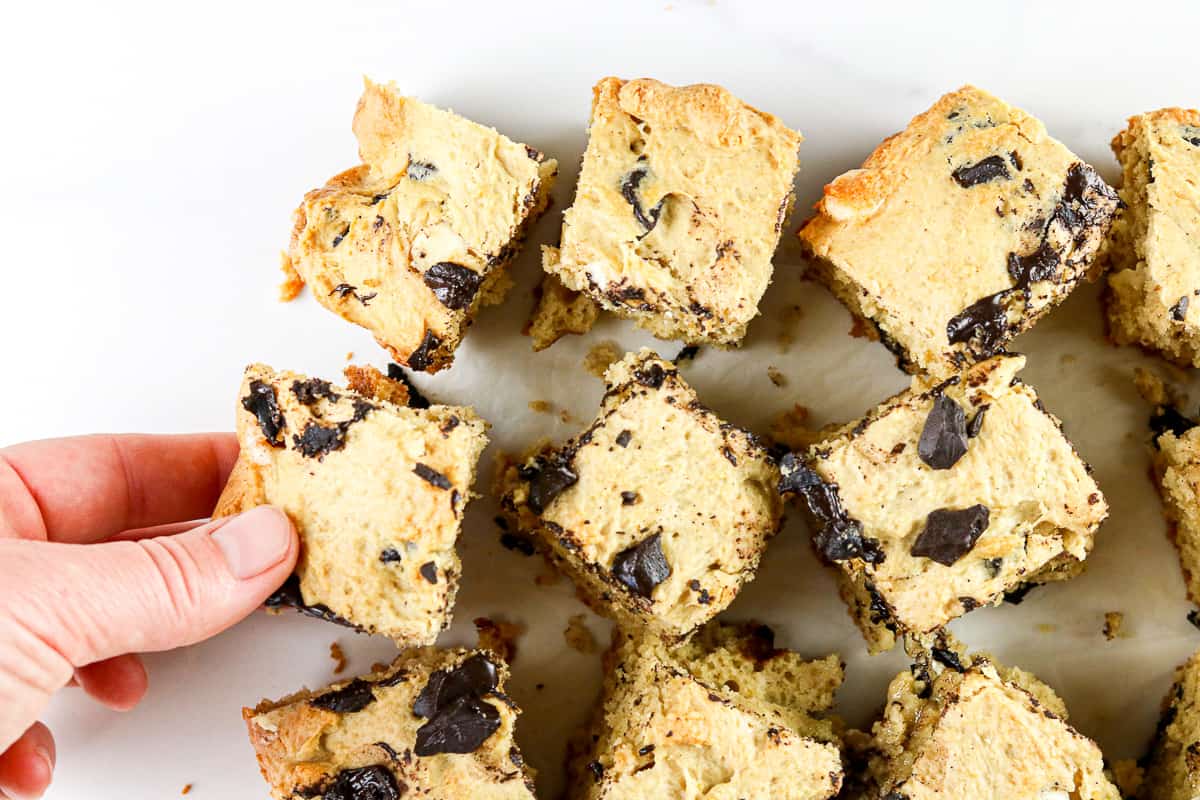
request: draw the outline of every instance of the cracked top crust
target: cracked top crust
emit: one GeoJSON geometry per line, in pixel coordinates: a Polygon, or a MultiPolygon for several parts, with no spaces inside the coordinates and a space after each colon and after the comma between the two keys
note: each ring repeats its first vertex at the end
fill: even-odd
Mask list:
{"type": "Polygon", "coordinates": [[[564,214],[560,253],[544,263],[570,289],[587,292],[605,308],[630,318],[660,337],[730,346],[740,342],[772,275],[771,259],[791,200],[800,136],[772,116],[748,106],[721,87],[702,84],[675,88],[654,80],[606,78],[595,85],[589,139],[574,203],[564,214]]]}
{"type": "Polygon", "coordinates": [[[429,644],[448,623],[461,569],[454,548],[479,456],[487,443],[486,424],[469,407],[437,406],[422,410],[398,406],[378,397],[368,397],[320,380],[255,364],[247,368],[239,394],[237,429],[241,451],[213,516],[226,516],[268,503],[288,513],[302,541],[296,585],[288,585],[267,604],[297,606],[307,613],[391,637],[401,644],[429,644]]]}
{"type": "Polygon", "coordinates": [[[545,209],[558,164],[531,147],[512,141],[490,128],[400,94],[394,86],[367,82],[353,124],[363,163],[332,178],[324,187],[309,192],[294,215],[294,227],[287,256],[291,268],[310,286],[318,303],[371,331],[398,361],[416,370],[436,371],[450,364],[454,351],[480,305],[499,302],[510,285],[504,270],[522,240],[526,226],[545,209]]]}

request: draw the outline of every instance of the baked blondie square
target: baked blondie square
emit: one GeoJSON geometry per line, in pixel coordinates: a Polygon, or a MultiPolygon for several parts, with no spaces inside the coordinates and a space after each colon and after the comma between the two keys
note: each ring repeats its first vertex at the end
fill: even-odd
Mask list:
{"type": "Polygon", "coordinates": [[[513,735],[519,708],[503,693],[509,670],[502,660],[492,652],[419,648],[404,652],[392,665],[315,692],[307,690],[242,711],[261,771],[276,800],[322,799],[327,800],[398,800],[403,797],[455,800],[484,797],[490,800],[533,800],[533,784],[513,735]]]}
{"type": "Polygon", "coordinates": [[[1200,431],[1195,422],[1167,406],[1159,411],[1152,423],[1162,431],[1156,436],[1153,460],[1153,474],[1163,504],[1169,535],[1177,549],[1189,598],[1194,603],[1200,605],[1200,431]]]}
{"type": "Polygon", "coordinates": [[[367,632],[385,634],[403,645],[430,644],[449,622],[461,572],[455,546],[478,460],[487,442],[487,424],[469,408],[449,406],[412,409],[385,400],[387,379],[375,372],[375,395],[364,395],[317,379],[256,364],[247,368],[239,395],[237,430],[241,451],[213,517],[231,515],[262,504],[272,504],[288,514],[302,539],[297,572],[266,604],[273,608],[290,607],[367,632]]]}
{"type": "Polygon", "coordinates": [[[1066,707],[1051,689],[1029,673],[978,660],[959,671],[947,668],[934,678],[928,670],[903,672],[889,685],[885,708],[864,748],[865,774],[858,776],[865,788],[850,793],[848,800],[958,800],[968,798],[992,798],[1008,800],[1120,800],[1120,793],[1105,775],[1103,757],[1097,745],[1068,725],[1066,707]]]}
{"type": "Polygon", "coordinates": [[[734,346],[742,339],[772,276],[772,257],[791,204],[801,136],[772,116],[744,104],[725,89],[712,85],[670,86],[648,78],[629,81],[609,77],[594,86],[589,138],[573,206],[564,213],[560,250],[544,253],[544,269],[558,276],[568,289],[586,292],[604,308],[633,320],[660,338],[734,346]]]}
{"type": "Polygon", "coordinates": [[[1163,704],[1163,713],[1146,764],[1146,771],[1138,800],[1192,800],[1200,795],[1200,654],[1196,654],[1177,669],[1174,683],[1163,704]]]}
{"type": "Polygon", "coordinates": [[[905,130],[884,141],[858,169],[849,171],[828,184],[813,216],[798,234],[812,262],[812,274],[828,286],[853,314],[872,323],[906,371],[945,374],[1002,351],[1010,340],[1059,303],[1085,278],[1098,275],[1095,259],[1118,206],[1117,195],[1094,170],[1048,134],[1040,121],[979,89],[968,86],[941,98],[931,109],[913,119],[905,130]]]}
{"type": "Polygon", "coordinates": [[[1092,546],[1094,532],[1107,515],[1107,504],[1089,470],[1031,388],[1015,377],[1024,364],[1024,356],[997,356],[977,364],[939,383],[932,377],[914,377],[911,388],[884,402],[858,421],[829,432],[803,454],[788,454],[781,464],[781,491],[802,496],[814,522],[814,544],[822,558],[837,565],[841,593],[873,653],[891,648],[899,634],[921,638],[976,607],[1001,601],[1005,594],[1036,584],[1076,575],[1092,546]]]}
{"type": "Polygon", "coordinates": [[[317,301],[342,317],[369,330],[396,360],[415,370],[434,372],[450,365],[454,352],[482,304],[500,303],[511,284],[506,271],[529,226],[546,208],[558,164],[538,151],[455,114],[401,95],[394,86],[367,82],[352,123],[363,163],[332,178],[326,185],[308,193],[297,211],[284,267],[310,286],[317,301]]]}
{"type": "Polygon", "coordinates": [[[1123,168],[1123,184],[1120,194],[1126,208],[1114,224],[1109,245],[1109,256],[1113,271],[1109,276],[1108,313],[1110,335],[1119,344],[1137,344],[1157,351],[1170,360],[1185,366],[1200,366],[1200,244],[1200,110],[1169,108],[1130,118],[1127,128],[1113,139],[1112,148],[1123,168]]]}
{"type": "Polygon", "coordinates": [[[569,768],[572,800],[746,798],[781,800],[814,800],[836,796],[842,783],[842,767],[834,722],[827,718],[844,671],[836,655],[807,662],[796,653],[774,648],[771,630],[757,625],[733,626],[713,622],[682,647],[668,648],[658,638],[616,631],[606,662],[604,693],[590,728],[574,744],[569,768]]]}
{"type": "Polygon", "coordinates": [[[704,406],[673,365],[645,348],[609,366],[605,376],[607,388],[598,417],[585,431],[557,447],[548,445],[538,448],[521,463],[508,466],[500,476],[503,509],[576,584],[582,596],[594,609],[633,629],[650,628],[667,637],[682,637],[726,608],[754,573],[766,543],[782,524],[782,502],[775,489],[780,473],[770,454],[754,436],[725,422],[704,406]]]}

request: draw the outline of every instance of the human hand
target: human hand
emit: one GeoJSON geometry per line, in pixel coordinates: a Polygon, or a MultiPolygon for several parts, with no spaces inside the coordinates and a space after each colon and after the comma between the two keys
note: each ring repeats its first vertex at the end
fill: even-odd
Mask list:
{"type": "Polygon", "coordinates": [[[232,433],[177,436],[93,436],[33,442],[0,449],[0,793],[13,798],[40,797],[51,780],[56,755],[51,731],[36,720],[56,690],[73,683],[99,702],[117,710],[131,709],[147,691],[147,675],[137,653],[166,650],[201,641],[233,625],[263,603],[294,569],[299,543],[289,520],[276,509],[264,506],[224,520],[195,522],[211,513],[238,452],[232,433]]]}

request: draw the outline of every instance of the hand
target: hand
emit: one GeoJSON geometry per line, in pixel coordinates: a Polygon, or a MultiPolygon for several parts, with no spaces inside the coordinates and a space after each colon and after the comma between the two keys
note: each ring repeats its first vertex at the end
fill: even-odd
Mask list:
{"type": "Polygon", "coordinates": [[[211,637],[251,613],[292,572],[300,545],[287,517],[272,507],[260,507],[228,519],[197,523],[211,512],[238,452],[233,434],[180,436],[95,436],[34,442],[0,449],[0,793],[14,798],[39,797],[50,783],[55,761],[54,741],[48,729],[36,720],[56,690],[73,683],[99,702],[117,710],[131,709],[147,691],[147,675],[137,653],[172,649],[211,637]]]}

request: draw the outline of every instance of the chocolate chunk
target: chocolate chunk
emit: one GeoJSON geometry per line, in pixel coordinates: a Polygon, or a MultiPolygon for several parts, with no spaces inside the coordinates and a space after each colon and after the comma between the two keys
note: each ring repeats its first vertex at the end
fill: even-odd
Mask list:
{"type": "Polygon", "coordinates": [[[1019,153],[1015,150],[1009,152],[1009,159],[1015,168],[1019,171],[1023,170],[1023,161],[1019,153]]]}
{"type": "Polygon", "coordinates": [[[1193,137],[1183,136],[1184,140],[1193,146],[1200,147],[1200,136],[1193,137]]]}
{"type": "Polygon", "coordinates": [[[1197,422],[1186,416],[1173,406],[1165,406],[1157,409],[1155,413],[1150,420],[1150,426],[1155,439],[1165,433],[1170,432],[1177,436],[1182,436],[1197,425],[1197,422]]]}
{"type": "Polygon", "coordinates": [[[522,535],[509,532],[505,532],[500,537],[500,544],[507,549],[518,552],[526,556],[532,556],[536,550],[533,541],[527,536],[522,535]]]}
{"type": "Polygon", "coordinates": [[[950,343],[955,344],[974,342],[981,355],[991,355],[1000,347],[1009,331],[1005,301],[1011,289],[980,298],[958,314],[951,318],[947,325],[947,336],[950,343]]]}
{"type": "Polygon", "coordinates": [[[654,389],[660,388],[666,377],[666,372],[660,363],[652,363],[644,367],[640,367],[634,370],[634,377],[641,384],[654,389]]]}
{"type": "Polygon", "coordinates": [[[962,188],[969,188],[984,183],[999,179],[1008,179],[1010,175],[1004,157],[997,155],[992,155],[974,164],[961,166],[953,171],[952,177],[962,188]]]}
{"type": "Polygon", "coordinates": [[[623,448],[627,447],[632,437],[632,432],[626,429],[620,432],[615,439],[615,443],[623,448]]]}
{"type": "Polygon", "coordinates": [[[483,279],[483,275],[464,266],[451,262],[439,262],[432,265],[423,275],[423,281],[433,292],[436,297],[445,307],[456,310],[468,307],[478,291],[483,279]]]}
{"type": "Polygon", "coordinates": [[[979,408],[971,419],[967,427],[967,438],[976,438],[981,431],[983,425],[985,414],[990,406],[986,404],[979,408]]]}
{"type": "Polygon", "coordinates": [[[408,356],[407,363],[410,368],[420,371],[424,371],[431,365],[434,352],[441,343],[441,339],[430,330],[426,329],[420,345],[408,356]]]}
{"type": "Polygon", "coordinates": [[[419,390],[405,370],[399,364],[389,363],[387,369],[387,377],[402,383],[408,391],[409,399],[409,407],[417,409],[425,409],[430,407],[430,401],[419,390]]]}
{"type": "Polygon", "coordinates": [[[951,469],[967,451],[967,433],[965,415],[958,403],[945,394],[938,394],[927,417],[918,442],[918,454],[921,460],[933,469],[942,470],[951,469]]]}
{"type": "Polygon", "coordinates": [[[688,584],[689,589],[698,594],[697,601],[700,605],[707,605],[711,603],[711,596],[707,589],[703,587],[698,579],[691,579],[688,584]]]}
{"type": "Polygon", "coordinates": [[[248,394],[241,400],[243,408],[254,415],[265,438],[272,447],[283,447],[282,431],[286,428],[286,421],[279,407],[275,387],[260,380],[256,379],[251,381],[248,394]]]}
{"type": "Polygon", "coordinates": [[[390,760],[394,761],[398,760],[399,756],[397,752],[392,746],[385,742],[381,741],[375,743],[375,746],[383,750],[390,760]]]}
{"type": "MultiPolygon", "coordinates": [[[[389,193],[380,193],[373,196],[370,205],[375,205],[387,198],[389,193]]],[[[376,217],[376,227],[382,223],[382,217],[376,217]]]]}
{"type": "Polygon", "coordinates": [[[412,471],[425,481],[439,489],[446,490],[452,488],[452,483],[445,475],[421,462],[417,462],[412,471]]]}
{"type": "Polygon", "coordinates": [[[910,551],[913,556],[929,558],[945,566],[951,566],[973,549],[977,541],[989,525],[990,510],[980,503],[964,509],[938,509],[928,515],[925,526],[910,551]]]}
{"type": "Polygon", "coordinates": [[[358,712],[376,700],[372,690],[372,684],[361,679],[355,679],[343,688],[325,693],[309,700],[309,705],[336,713],[342,714],[358,712]]]}
{"type": "Polygon", "coordinates": [[[596,760],[593,760],[587,764],[587,768],[593,777],[594,780],[598,781],[603,778],[604,771],[604,767],[602,763],[596,760]]]}
{"type": "Polygon", "coordinates": [[[416,160],[410,156],[410,161],[406,171],[406,177],[413,180],[420,181],[426,180],[436,173],[437,169],[433,164],[416,160]]]}
{"type": "Polygon", "coordinates": [[[493,692],[498,684],[498,673],[494,664],[483,655],[474,655],[452,670],[445,670],[434,673],[414,703],[413,714],[429,720],[417,730],[415,753],[419,756],[428,756],[440,753],[453,753],[462,754],[474,752],[500,725],[499,713],[493,705],[484,701],[483,697],[493,692]]]}
{"type": "Polygon", "coordinates": [[[1003,601],[1015,605],[1021,604],[1029,593],[1040,585],[1035,583],[1024,583],[1009,591],[1003,595],[1003,601]]]}
{"type": "Polygon", "coordinates": [[[957,653],[953,650],[948,648],[935,646],[931,648],[930,653],[935,660],[947,667],[961,673],[966,670],[957,653]]]}
{"type": "Polygon", "coordinates": [[[331,402],[336,402],[340,399],[340,395],[334,391],[330,382],[317,378],[311,378],[304,381],[297,380],[292,382],[291,390],[297,401],[307,406],[313,405],[322,397],[331,402]]]}
{"type": "Polygon", "coordinates": [[[342,449],[345,443],[345,428],[341,425],[325,426],[315,422],[309,422],[300,436],[293,436],[293,446],[306,457],[315,457],[321,460],[330,452],[342,449]]]}
{"type": "Polygon", "coordinates": [[[632,505],[636,503],[640,497],[639,493],[635,491],[621,491],[620,494],[623,505],[632,505]]]}
{"type": "MultiPolygon", "coordinates": [[[[1186,616],[1189,623],[1198,628],[1200,628],[1200,609],[1190,609],[1186,616]]],[[[1197,143],[1199,147],[1200,143],[1197,143]]]]}
{"type": "Polygon", "coordinates": [[[578,479],[569,462],[562,454],[553,454],[547,458],[537,457],[532,465],[520,467],[519,476],[529,483],[528,506],[536,514],[540,515],[560,493],[576,483],[578,479]]]}
{"type": "Polygon", "coordinates": [[[1078,162],[1069,167],[1062,196],[1051,218],[1051,222],[1060,224],[1077,240],[1092,227],[1107,221],[1114,207],[1120,203],[1117,193],[1088,165],[1078,162]]]}
{"type": "Polygon", "coordinates": [[[437,567],[435,562],[429,561],[419,567],[419,573],[425,580],[431,584],[437,584],[438,578],[437,567]]]}
{"type": "Polygon", "coordinates": [[[1054,279],[1060,264],[1060,256],[1048,242],[1043,242],[1036,250],[1029,254],[1021,256],[1011,252],[1008,257],[1008,271],[1016,287],[1023,289],[1027,288],[1035,282],[1054,279]]]}
{"type": "Polygon", "coordinates": [[[735,467],[739,464],[736,456],[728,446],[721,447],[721,455],[735,467]]]}
{"type": "Polygon", "coordinates": [[[654,588],[668,578],[672,571],[661,549],[661,535],[656,533],[633,546],[617,554],[613,562],[612,572],[615,579],[635,594],[648,599],[652,597],[654,588]]]}
{"type": "Polygon", "coordinates": [[[341,232],[332,239],[331,246],[332,248],[336,248],[348,234],[350,229],[350,225],[346,225],[341,232]]]}
{"type": "Polygon", "coordinates": [[[390,771],[378,765],[364,767],[342,770],[331,785],[324,790],[324,800],[399,800],[407,788],[398,782],[390,771]]]}
{"type": "Polygon", "coordinates": [[[826,483],[794,453],[786,453],[780,461],[781,478],[778,487],[780,494],[797,493],[803,497],[810,511],[822,528],[813,537],[815,547],[829,562],[860,558],[872,564],[882,563],[886,556],[877,541],[863,536],[861,523],[848,515],[841,503],[836,484],[826,483]]]}
{"type": "Polygon", "coordinates": [[[639,185],[648,174],[648,167],[640,164],[624,176],[620,185],[620,190],[623,197],[631,206],[634,217],[647,233],[653,229],[657,223],[661,212],[661,204],[653,207],[647,215],[643,208],[638,193],[639,185]]]}
{"type": "Polygon", "coordinates": [[[544,155],[539,151],[527,145],[524,146],[527,157],[539,163],[544,160],[544,155]]]}
{"type": "Polygon", "coordinates": [[[285,581],[283,585],[265,600],[264,605],[271,609],[286,607],[294,608],[301,613],[310,616],[350,628],[362,632],[363,628],[336,614],[323,604],[308,605],[303,600],[298,576],[292,575],[285,581]]]}
{"type": "Polygon", "coordinates": [[[383,563],[394,563],[402,561],[402,555],[396,548],[390,547],[385,549],[380,553],[379,560],[383,563]]]}
{"type": "Polygon", "coordinates": [[[330,296],[336,295],[340,298],[344,298],[347,296],[356,294],[356,287],[347,283],[342,283],[335,286],[330,292],[330,296]]]}
{"type": "Polygon", "coordinates": [[[991,578],[997,577],[1000,572],[1003,563],[1003,559],[999,557],[984,560],[984,565],[991,578]]]}
{"type": "Polygon", "coordinates": [[[673,360],[677,363],[684,360],[694,360],[698,354],[700,349],[698,345],[684,345],[676,355],[673,360]]]}
{"type": "Polygon", "coordinates": [[[1180,297],[1176,304],[1170,308],[1170,314],[1172,319],[1177,322],[1183,322],[1185,321],[1189,303],[1189,297],[1186,295],[1180,297]]]}
{"type": "Polygon", "coordinates": [[[499,678],[496,666],[492,661],[482,654],[474,654],[452,669],[436,671],[431,677],[414,702],[413,713],[420,718],[429,718],[457,698],[471,694],[483,696],[493,692],[498,685],[499,678]]]}

